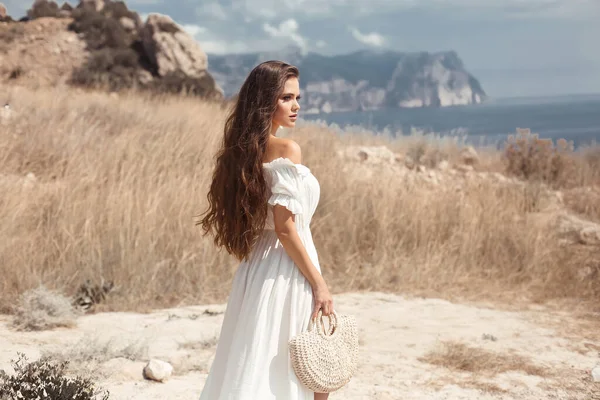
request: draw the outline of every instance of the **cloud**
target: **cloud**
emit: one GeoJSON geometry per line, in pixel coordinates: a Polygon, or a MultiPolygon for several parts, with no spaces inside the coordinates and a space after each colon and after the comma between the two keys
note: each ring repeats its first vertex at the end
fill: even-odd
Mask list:
{"type": "Polygon", "coordinates": [[[372,46],[379,47],[383,46],[385,42],[385,38],[381,35],[375,32],[367,33],[369,34],[364,34],[354,27],[349,27],[349,29],[355,39],[360,42],[372,46]]]}
{"type": "Polygon", "coordinates": [[[323,48],[327,46],[327,43],[326,42],[322,40],[318,40],[316,43],[316,47],[319,48],[323,48]]]}
{"type": "Polygon", "coordinates": [[[278,27],[276,27],[268,23],[263,23],[263,30],[271,36],[273,37],[286,38],[293,42],[304,51],[308,50],[307,49],[307,42],[305,38],[298,33],[299,26],[298,22],[294,19],[288,19],[280,23],[278,27]]]}
{"type": "Polygon", "coordinates": [[[182,27],[187,33],[196,38],[199,34],[204,33],[207,31],[204,27],[198,25],[192,24],[183,24],[182,27]]]}
{"type": "Polygon", "coordinates": [[[251,51],[251,49],[246,42],[238,41],[233,41],[227,40],[214,39],[210,40],[202,40],[199,42],[200,46],[205,53],[214,54],[222,54],[243,53],[251,51]]]}
{"type": "Polygon", "coordinates": [[[228,0],[233,9],[247,15],[269,19],[282,18],[289,16],[320,16],[324,17],[338,15],[342,11],[346,17],[350,16],[379,15],[391,12],[398,12],[408,9],[416,9],[445,12],[449,11],[461,13],[495,12],[513,16],[522,16],[527,15],[537,17],[570,18],[580,16],[586,17],[592,8],[600,8],[598,0],[369,0],[368,5],[362,0],[228,0]]]}
{"type": "Polygon", "coordinates": [[[201,17],[207,16],[207,15],[215,18],[219,20],[223,21],[227,20],[229,16],[221,4],[215,1],[214,1],[203,4],[196,8],[196,14],[201,17]]]}

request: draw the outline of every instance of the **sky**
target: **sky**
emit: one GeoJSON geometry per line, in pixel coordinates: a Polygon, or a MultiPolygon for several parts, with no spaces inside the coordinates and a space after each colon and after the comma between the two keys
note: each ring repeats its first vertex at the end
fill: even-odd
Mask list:
{"type": "MultiPolygon", "coordinates": [[[[600,0],[299,0],[127,0],[128,7],[143,16],[155,12],[169,15],[197,39],[204,51],[214,54],[278,50],[291,45],[298,46],[308,52],[316,52],[326,55],[341,54],[363,49],[392,50],[403,52],[455,50],[460,56],[469,72],[479,79],[485,91],[492,97],[545,96],[600,93],[600,0]]],[[[13,17],[23,15],[33,0],[2,0],[13,17]]]]}

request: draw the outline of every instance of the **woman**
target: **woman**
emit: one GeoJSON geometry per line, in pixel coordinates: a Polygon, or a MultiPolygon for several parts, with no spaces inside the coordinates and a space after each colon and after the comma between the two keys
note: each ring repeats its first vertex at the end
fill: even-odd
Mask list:
{"type": "Polygon", "coordinates": [[[320,309],[325,317],[333,313],[333,300],[321,272],[309,225],[319,200],[320,190],[318,181],[301,161],[301,149],[293,140],[276,137],[279,127],[294,128],[299,109],[299,73],[297,67],[278,61],[267,61],[252,70],[240,90],[234,107],[225,124],[223,143],[217,157],[208,198],[209,208],[200,222],[205,233],[213,232],[216,246],[222,246],[241,261],[234,277],[214,361],[200,399],[207,400],[327,400],[328,394],[313,393],[298,381],[289,359],[288,340],[309,328],[310,317],[315,318],[320,309]]]}

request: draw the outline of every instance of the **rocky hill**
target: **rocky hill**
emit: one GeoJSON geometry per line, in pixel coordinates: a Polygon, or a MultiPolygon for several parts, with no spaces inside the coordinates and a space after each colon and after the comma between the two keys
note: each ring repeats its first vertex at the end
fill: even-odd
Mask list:
{"type": "Polygon", "coordinates": [[[234,95],[253,66],[262,61],[275,58],[284,60],[299,66],[301,73],[301,81],[306,107],[305,112],[314,113],[340,111],[370,110],[384,108],[425,107],[439,107],[482,103],[486,95],[477,79],[467,71],[457,53],[452,51],[436,53],[411,53],[360,51],[345,55],[327,56],[314,53],[302,54],[301,50],[292,47],[281,52],[271,53],[253,53],[218,56],[210,54],[210,71],[224,91],[226,95],[234,95]]]}
{"type": "Polygon", "coordinates": [[[0,7],[0,84],[15,83],[30,86],[68,84],[85,87],[106,87],[114,91],[129,88],[147,89],[157,92],[186,92],[209,98],[222,99],[223,93],[207,70],[207,56],[196,41],[168,16],[153,13],[143,22],[138,14],[129,10],[123,2],[108,0],[82,0],[75,8],[66,3],[61,8],[54,1],[36,0],[28,11],[27,16],[15,22],[7,13],[5,7],[0,7]]]}

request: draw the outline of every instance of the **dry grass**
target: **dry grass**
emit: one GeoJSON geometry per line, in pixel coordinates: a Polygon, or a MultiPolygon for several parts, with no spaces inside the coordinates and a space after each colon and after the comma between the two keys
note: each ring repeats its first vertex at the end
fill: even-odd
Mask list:
{"type": "Polygon", "coordinates": [[[42,286],[35,289],[28,290],[21,294],[17,303],[13,310],[13,325],[17,330],[34,331],[50,329],[60,327],[73,327],[76,323],[77,314],[71,305],[70,300],[57,292],[49,290],[42,286]]]}
{"type": "Polygon", "coordinates": [[[94,337],[84,337],[78,342],[71,345],[66,349],[45,352],[42,356],[59,362],[68,362],[68,371],[77,374],[97,372],[98,367],[103,363],[112,359],[118,358],[122,358],[133,361],[146,361],[149,359],[148,354],[148,344],[144,341],[139,341],[124,345],[119,345],[115,339],[104,340],[94,337]]]}
{"type": "Polygon", "coordinates": [[[544,377],[548,375],[547,370],[534,364],[529,360],[523,356],[512,354],[511,355],[492,352],[481,348],[472,347],[462,343],[450,341],[440,342],[440,347],[431,351],[418,360],[457,371],[467,372],[480,375],[492,376],[509,371],[520,371],[530,375],[535,375],[544,377]]]}
{"type": "Polygon", "coordinates": [[[179,349],[196,350],[203,350],[210,349],[216,347],[218,341],[218,337],[213,337],[205,340],[189,342],[181,343],[179,345],[179,349]]]}
{"type": "MultiPolygon", "coordinates": [[[[226,300],[237,261],[214,247],[211,238],[202,238],[194,217],[204,210],[214,154],[221,138],[225,111],[217,104],[182,98],[146,98],[139,95],[123,95],[119,97],[61,89],[33,91],[10,89],[11,107],[15,112],[9,124],[0,124],[0,186],[5,194],[0,199],[0,311],[8,311],[16,296],[42,282],[51,287],[65,287],[73,293],[85,279],[113,281],[121,290],[108,298],[108,309],[127,310],[226,300]],[[29,172],[35,174],[37,181],[24,178],[29,172]]],[[[532,211],[532,197],[537,191],[483,181],[467,181],[460,191],[443,185],[432,187],[381,177],[358,183],[351,174],[343,172],[335,150],[349,144],[388,145],[392,150],[405,153],[423,138],[419,137],[398,140],[362,134],[340,136],[332,129],[308,125],[290,132],[303,148],[303,159],[322,184],[321,199],[311,227],[326,279],[335,292],[362,290],[434,292],[439,296],[468,295],[500,298],[510,292],[539,300],[575,297],[595,301],[600,300],[600,281],[580,281],[577,272],[582,260],[590,254],[558,245],[558,238],[544,224],[528,225],[524,216],[532,211]]],[[[443,145],[426,144],[426,150],[413,150],[435,160],[458,157],[460,144],[450,141],[443,145]]],[[[496,154],[489,160],[483,157],[478,168],[497,164],[496,154]]]]}
{"type": "Polygon", "coordinates": [[[576,213],[587,219],[600,223],[600,185],[595,187],[581,187],[564,191],[564,202],[567,207],[576,213]]]}

